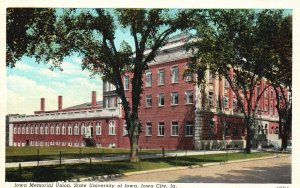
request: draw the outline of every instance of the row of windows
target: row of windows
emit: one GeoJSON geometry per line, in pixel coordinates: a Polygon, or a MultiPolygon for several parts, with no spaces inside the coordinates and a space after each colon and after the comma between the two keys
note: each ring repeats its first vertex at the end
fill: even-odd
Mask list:
{"type": "Polygon", "coordinates": [[[30,140],[32,141],[28,141],[28,143],[24,142],[14,142],[14,146],[28,146],[26,145],[31,146],[83,146],[85,145],[84,142],[80,141],[73,141],[75,142],[69,141],[52,141],[54,140],[48,141],[36,141],[30,140]]]}
{"type": "MultiPolygon", "coordinates": [[[[93,123],[88,123],[87,127],[84,122],[83,124],[82,122],[80,129],[81,127],[80,131],[79,128],[78,123],[75,123],[74,127],[71,123],[67,126],[64,124],[61,125],[57,123],[55,127],[53,124],[48,125],[48,124],[27,125],[15,125],[14,128],[14,134],[50,134],[55,135],[53,134],[60,135],[67,135],[65,134],[72,135],[80,135],[78,134],[85,135],[89,135],[93,134],[92,131],[91,127],[93,127],[93,123]]],[[[116,133],[115,128],[116,130],[115,122],[110,120],[109,125],[109,135],[115,135],[116,133]]],[[[97,122],[95,128],[95,134],[97,135],[101,135],[101,122],[97,122]]]]}
{"type": "MultiPolygon", "coordinates": [[[[171,82],[172,84],[177,83],[179,83],[179,70],[178,66],[173,66],[171,69],[171,82]]],[[[156,84],[160,85],[164,85],[165,83],[165,69],[159,69],[157,73],[158,83],[156,84]]],[[[146,72],[145,79],[145,86],[147,87],[151,87],[153,83],[152,78],[152,73],[150,70],[146,72]]],[[[127,76],[124,76],[124,88],[125,90],[129,90],[129,76],[125,75],[127,76]]],[[[190,73],[189,72],[186,76],[186,81],[192,81],[192,74],[190,73]]]]}
{"type": "MultiPolygon", "coordinates": [[[[185,104],[193,104],[193,92],[191,91],[186,91],[185,94],[185,104]]],[[[171,95],[171,105],[178,105],[179,103],[179,96],[178,92],[172,92],[171,95]]],[[[164,93],[160,93],[157,95],[158,105],[159,106],[164,106],[165,104],[165,95],[164,93]]],[[[146,94],[146,107],[152,107],[152,94],[146,94]]]]}
{"type": "MultiPolygon", "coordinates": [[[[179,134],[179,123],[177,121],[173,121],[171,124],[171,136],[178,136],[179,134]]],[[[185,125],[185,135],[188,136],[193,136],[193,122],[189,121],[187,121],[185,125]]],[[[158,124],[157,135],[160,136],[165,136],[165,123],[163,122],[159,122],[158,124]]],[[[147,122],[146,124],[145,131],[146,129],[145,134],[147,136],[152,136],[152,133],[153,127],[151,122],[147,122]]]]}

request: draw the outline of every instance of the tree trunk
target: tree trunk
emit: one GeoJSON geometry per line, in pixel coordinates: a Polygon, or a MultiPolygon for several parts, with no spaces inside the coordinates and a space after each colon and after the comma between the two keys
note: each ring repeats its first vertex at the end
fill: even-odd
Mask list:
{"type": "Polygon", "coordinates": [[[138,162],[139,160],[138,155],[139,139],[139,121],[136,117],[136,119],[131,119],[131,124],[132,122],[131,128],[129,132],[130,146],[130,162],[138,162]]]}
{"type": "Polygon", "coordinates": [[[245,118],[245,126],[247,127],[247,131],[246,144],[245,152],[247,153],[251,153],[252,143],[252,134],[253,134],[250,125],[251,127],[249,120],[249,118],[245,118]]]}

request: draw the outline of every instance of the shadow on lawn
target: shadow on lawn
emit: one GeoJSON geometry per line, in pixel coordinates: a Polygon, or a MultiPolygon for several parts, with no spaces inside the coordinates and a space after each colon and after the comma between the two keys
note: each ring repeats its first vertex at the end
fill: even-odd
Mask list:
{"type": "Polygon", "coordinates": [[[11,169],[6,169],[6,181],[11,182],[26,182],[30,181],[37,182],[44,182],[63,181],[73,179],[84,176],[96,176],[114,174],[119,174],[126,170],[131,170],[135,168],[128,163],[122,162],[124,163],[119,163],[113,163],[115,164],[107,163],[100,163],[89,165],[91,164],[77,164],[58,166],[43,166],[26,168],[22,169],[21,176],[20,178],[19,172],[17,168],[11,169]]]}

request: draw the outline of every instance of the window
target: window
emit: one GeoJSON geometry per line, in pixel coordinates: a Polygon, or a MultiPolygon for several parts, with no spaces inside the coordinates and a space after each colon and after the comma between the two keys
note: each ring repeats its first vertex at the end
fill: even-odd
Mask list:
{"type": "Polygon", "coordinates": [[[56,141],[56,145],[60,145],[60,141],[56,141]]]}
{"type": "Polygon", "coordinates": [[[151,136],[152,134],[152,123],[148,122],[146,124],[146,136],[151,136]]]}
{"type": "Polygon", "coordinates": [[[124,76],[124,90],[129,90],[129,76],[124,76]]]}
{"type": "Polygon", "coordinates": [[[237,100],[234,98],[233,97],[232,106],[233,109],[237,109],[237,100]]]}
{"type": "Polygon", "coordinates": [[[50,134],[53,135],[54,133],[54,125],[52,123],[50,126],[50,134]]]}
{"type": "Polygon", "coordinates": [[[73,130],[72,125],[73,124],[69,123],[68,128],[68,135],[72,135],[73,134],[73,130]]]}
{"type": "Polygon", "coordinates": [[[212,119],[208,121],[209,131],[209,136],[212,137],[214,136],[215,132],[215,123],[213,119],[212,119]]]}
{"type": "Polygon", "coordinates": [[[172,67],[172,71],[171,69],[172,74],[172,78],[171,83],[178,83],[178,77],[179,71],[178,66],[172,67]]]}
{"type": "Polygon", "coordinates": [[[68,146],[72,146],[72,142],[70,140],[68,143],[68,146]]]}
{"type": "Polygon", "coordinates": [[[62,135],[65,135],[66,133],[66,127],[64,123],[62,126],[62,135]]]}
{"type": "Polygon", "coordinates": [[[17,134],[17,126],[15,124],[14,129],[14,134],[17,134]]]}
{"type": "Polygon", "coordinates": [[[96,135],[101,135],[101,127],[100,122],[97,122],[96,125],[96,135]]]}
{"type": "Polygon", "coordinates": [[[30,134],[34,134],[34,128],[32,124],[30,126],[30,134]]]}
{"type": "Polygon", "coordinates": [[[42,123],[40,126],[40,134],[44,134],[44,125],[42,123]]]}
{"type": "Polygon", "coordinates": [[[158,136],[164,136],[165,135],[164,128],[164,122],[159,122],[158,129],[158,136]]]}
{"type": "Polygon", "coordinates": [[[152,73],[149,71],[147,71],[146,74],[146,87],[151,87],[152,85],[152,73]]]}
{"type": "Polygon", "coordinates": [[[186,74],[186,79],[185,77],[186,82],[190,82],[193,81],[193,76],[191,71],[187,71],[186,74]]]}
{"type": "Polygon", "coordinates": [[[179,101],[178,100],[178,93],[176,92],[172,92],[171,95],[171,105],[178,105],[179,101]]]}
{"type": "Polygon", "coordinates": [[[81,126],[81,135],[85,135],[85,123],[82,123],[81,126]]]}
{"type": "Polygon", "coordinates": [[[18,130],[18,134],[21,134],[21,127],[19,125],[18,130]]]}
{"type": "Polygon", "coordinates": [[[109,126],[109,135],[115,135],[116,134],[115,129],[115,122],[114,121],[110,121],[109,126]]]}
{"type": "Polygon", "coordinates": [[[158,72],[158,85],[164,85],[165,79],[165,74],[164,69],[160,69],[158,72]]]}
{"type": "Polygon", "coordinates": [[[123,129],[123,136],[129,135],[128,134],[128,132],[126,128],[127,126],[127,124],[124,124],[123,129]]]}
{"type": "Polygon", "coordinates": [[[25,126],[22,126],[22,134],[25,134],[25,126]]]}
{"type": "Polygon", "coordinates": [[[191,121],[187,121],[189,122],[186,122],[185,132],[186,136],[193,136],[193,123],[191,121]]]}
{"type": "Polygon", "coordinates": [[[50,145],[53,146],[54,145],[54,141],[50,141],[50,145]]]}
{"type": "Polygon", "coordinates": [[[45,126],[45,134],[49,134],[49,128],[47,123],[45,126]]]}
{"type": "Polygon", "coordinates": [[[152,105],[152,94],[147,94],[146,97],[146,107],[151,107],[152,105]]]}
{"type": "Polygon", "coordinates": [[[35,134],[38,134],[39,132],[39,126],[37,125],[35,125],[35,134]]]}
{"type": "Polygon", "coordinates": [[[213,92],[209,92],[208,99],[208,104],[209,106],[213,106],[213,92]]]}
{"type": "Polygon", "coordinates": [[[158,96],[158,106],[164,106],[164,94],[163,93],[159,93],[158,96]]]}
{"type": "Polygon", "coordinates": [[[60,128],[59,124],[56,124],[56,135],[60,135],[60,128]]]}
{"type": "Polygon", "coordinates": [[[178,136],[178,122],[172,122],[171,129],[171,136],[178,136]]]}
{"type": "Polygon", "coordinates": [[[187,91],[186,90],[185,95],[186,104],[192,104],[193,102],[193,92],[191,91],[187,91]]]}
{"type": "Polygon", "coordinates": [[[26,125],[26,134],[29,134],[29,127],[30,126],[26,125]]]}
{"type": "Polygon", "coordinates": [[[268,87],[264,92],[264,98],[267,98],[268,96],[268,87]]]}
{"type": "Polygon", "coordinates": [[[224,96],[223,99],[224,104],[224,108],[228,108],[228,97],[224,96]]]}
{"type": "Polygon", "coordinates": [[[76,123],[74,127],[74,135],[79,135],[79,130],[78,123],[76,123]]]}

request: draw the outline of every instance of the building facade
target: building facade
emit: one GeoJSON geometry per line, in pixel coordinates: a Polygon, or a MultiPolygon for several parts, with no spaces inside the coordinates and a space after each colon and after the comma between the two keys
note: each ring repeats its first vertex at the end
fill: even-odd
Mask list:
{"type": "MultiPolygon", "coordinates": [[[[245,147],[246,129],[243,125],[243,116],[238,107],[236,99],[226,79],[215,79],[208,70],[206,75],[207,83],[203,93],[193,81],[197,78],[192,74],[183,74],[186,70],[189,59],[193,54],[184,50],[184,46],[189,39],[189,35],[181,34],[170,39],[167,45],[162,48],[153,62],[149,63],[149,69],[145,71],[143,78],[144,86],[139,109],[139,115],[142,125],[142,130],[139,143],[140,147],[147,148],[190,149],[219,149],[223,147],[241,148],[245,147]],[[217,100],[222,100],[222,109],[218,104],[217,100]]],[[[45,99],[41,98],[41,109],[32,115],[26,115],[9,118],[9,146],[79,146],[94,145],[100,147],[110,147],[129,148],[129,141],[126,129],[126,124],[120,100],[115,92],[115,88],[111,83],[104,81],[103,86],[103,103],[96,100],[96,93],[92,92],[91,102],[67,108],[62,108],[62,96],[58,96],[58,110],[52,111],[45,111],[45,99]]],[[[256,134],[257,142],[253,145],[258,147],[278,142],[278,118],[276,110],[276,101],[275,92],[267,88],[259,103],[258,108],[256,134]]],[[[125,91],[127,99],[131,104],[131,91],[132,87],[130,83],[131,73],[125,73],[123,77],[125,91]]],[[[257,92],[267,86],[263,80],[257,89],[257,92]]]]}

